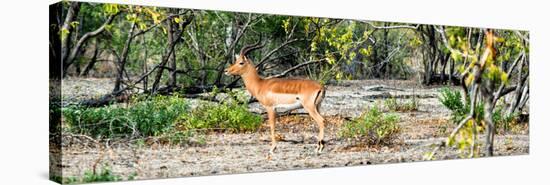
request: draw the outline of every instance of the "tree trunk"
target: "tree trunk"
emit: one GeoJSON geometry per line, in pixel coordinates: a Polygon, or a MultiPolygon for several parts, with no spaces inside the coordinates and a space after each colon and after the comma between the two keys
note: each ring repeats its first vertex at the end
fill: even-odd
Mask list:
{"type": "MultiPolygon", "coordinates": [[[[176,70],[177,72],[176,53],[174,50],[171,55],[170,55],[168,59],[169,59],[168,63],[169,63],[171,69],[169,71],[170,73],[167,86],[175,87],[176,85],[177,75],[176,70]]],[[[169,46],[176,40],[175,38],[177,33],[176,32],[178,25],[174,25],[173,21],[167,21],[168,33],[168,40],[169,46]]],[[[174,13],[178,12],[176,11],[178,10],[172,9],[170,10],[174,13]]],[[[175,42],[172,46],[175,47],[175,42]]]]}
{"type": "Polygon", "coordinates": [[[73,29],[71,25],[71,23],[75,21],[77,16],[80,9],[80,3],[78,2],[71,2],[67,11],[66,17],[62,26],[60,30],[61,32],[61,56],[63,68],[62,73],[63,77],[65,77],[67,72],[66,71],[66,70],[68,66],[68,55],[70,48],[70,39],[72,35],[72,31],[73,29]],[[62,36],[64,32],[67,32],[66,35],[62,36]]]}
{"type": "Polygon", "coordinates": [[[486,139],[485,143],[486,145],[485,149],[487,156],[493,156],[493,144],[494,140],[495,128],[493,121],[493,114],[492,97],[488,96],[490,97],[485,97],[484,112],[484,119],[486,127],[486,134],[485,139],[486,139]]]}
{"type": "MultiPolygon", "coordinates": [[[[109,16],[102,26],[95,30],[90,32],[88,32],[81,37],[78,41],[75,46],[70,49],[70,52],[67,57],[64,67],[64,71],[67,71],[68,67],[72,64],[79,52],[80,54],[80,49],[89,39],[94,37],[101,33],[105,30],[106,26],[110,24],[119,13],[117,13],[109,16]]],[[[134,27],[136,26],[131,26],[134,27]]]]}
{"type": "Polygon", "coordinates": [[[130,45],[134,37],[134,35],[133,35],[136,25],[136,23],[132,23],[132,25],[129,31],[128,32],[128,37],[125,43],[125,45],[122,52],[121,57],[118,63],[119,65],[117,71],[117,76],[115,82],[115,86],[113,90],[113,92],[118,92],[121,88],[122,81],[124,74],[125,69],[125,65],[127,61],[128,54],[130,49],[130,45]]]}
{"type": "MultiPolygon", "coordinates": [[[[148,58],[148,47],[146,47],[146,42],[145,38],[146,38],[144,34],[142,37],[142,43],[144,56],[143,58],[142,69],[142,73],[145,74],[148,72],[147,60],[148,58]]],[[[148,89],[148,76],[145,76],[143,82],[143,89],[146,90],[148,89]]]]}
{"type": "Polygon", "coordinates": [[[97,61],[98,55],[100,55],[99,48],[99,42],[96,38],[94,46],[94,53],[90,61],[87,66],[86,66],[84,70],[80,75],[81,76],[87,76],[91,70],[94,66],[97,61]]]}
{"type": "MultiPolygon", "coordinates": [[[[386,79],[390,78],[391,68],[391,62],[389,58],[390,52],[389,39],[388,37],[389,31],[388,29],[384,29],[383,31],[384,45],[383,50],[384,48],[384,57],[383,57],[385,62],[383,66],[384,66],[383,70],[384,76],[386,79]]],[[[389,23],[385,22],[384,24],[385,26],[389,26],[389,23]]]]}
{"type": "Polygon", "coordinates": [[[449,79],[448,84],[450,84],[448,85],[453,84],[453,78],[452,78],[455,66],[455,61],[450,57],[449,56],[450,63],[449,67],[449,71],[448,75],[449,77],[448,81],[449,79]]]}
{"type": "Polygon", "coordinates": [[[520,64],[518,70],[518,84],[515,89],[512,101],[510,105],[510,106],[506,112],[506,115],[511,116],[517,110],[520,103],[526,87],[528,82],[528,74],[523,74],[523,70],[525,63],[525,59],[523,59],[520,64]]]}
{"type": "Polygon", "coordinates": [[[50,26],[49,37],[49,73],[50,79],[56,79],[61,78],[62,74],[62,53],[60,33],[60,25],[62,24],[61,20],[63,12],[62,3],[58,3],[50,5],[49,10],[49,25],[56,25],[54,26],[50,26]]]}
{"type": "MultiPolygon", "coordinates": [[[[450,57],[449,56],[451,55],[445,55],[441,61],[442,62],[441,67],[442,65],[440,72],[441,76],[440,74],[440,81],[443,85],[447,79],[446,78],[447,76],[445,74],[446,69],[448,62],[448,61],[450,57]]],[[[451,76],[448,77],[451,78],[451,76]]],[[[450,86],[450,83],[449,84],[450,86]]]]}
{"type": "Polygon", "coordinates": [[[434,68],[435,64],[437,61],[438,56],[438,52],[436,40],[436,34],[435,30],[433,26],[426,26],[424,32],[423,32],[427,38],[429,46],[428,51],[428,60],[424,59],[425,60],[424,65],[425,72],[424,75],[424,82],[422,82],[426,85],[429,85],[432,80],[433,72],[437,70],[435,69],[434,68]]]}
{"type": "MultiPolygon", "coordinates": [[[[155,94],[159,89],[160,81],[166,65],[171,58],[174,62],[173,64],[174,66],[176,61],[175,58],[175,48],[176,44],[182,40],[182,34],[184,33],[184,29],[192,22],[193,16],[186,18],[186,20],[178,25],[173,25],[170,20],[168,24],[169,33],[168,34],[168,44],[166,54],[162,59],[161,64],[160,62],[159,68],[153,82],[152,87],[150,93],[155,94]]],[[[173,81],[174,86],[170,86],[170,88],[175,87],[176,78],[175,74],[173,81]]],[[[174,68],[172,68],[172,73],[177,73],[177,70],[174,68]]],[[[172,75],[169,76],[172,77],[172,75]]]]}

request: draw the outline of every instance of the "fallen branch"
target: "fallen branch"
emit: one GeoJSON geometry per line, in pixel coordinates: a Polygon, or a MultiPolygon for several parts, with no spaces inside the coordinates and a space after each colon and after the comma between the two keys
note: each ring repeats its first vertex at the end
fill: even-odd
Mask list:
{"type": "Polygon", "coordinates": [[[376,85],[374,86],[368,86],[363,88],[363,90],[368,91],[382,91],[384,89],[400,91],[406,91],[403,89],[392,87],[391,87],[384,85],[376,85]]]}

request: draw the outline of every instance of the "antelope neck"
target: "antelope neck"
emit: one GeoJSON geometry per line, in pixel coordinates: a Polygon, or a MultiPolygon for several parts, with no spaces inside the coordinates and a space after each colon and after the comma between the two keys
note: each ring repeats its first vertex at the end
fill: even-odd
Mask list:
{"type": "Polygon", "coordinates": [[[249,67],[252,69],[250,69],[245,73],[241,75],[241,77],[247,90],[250,92],[253,97],[256,97],[260,82],[264,79],[261,79],[256,70],[255,67],[249,67]]]}

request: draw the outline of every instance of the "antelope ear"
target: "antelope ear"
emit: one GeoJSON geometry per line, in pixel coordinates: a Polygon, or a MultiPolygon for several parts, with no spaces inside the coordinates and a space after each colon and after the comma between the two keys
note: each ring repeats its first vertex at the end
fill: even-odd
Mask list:
{"type": "Polygon", "coordinates": [[[239,54],[235,54],[235,58],[237,61],[240,57],[240,55],[239,54]]]}

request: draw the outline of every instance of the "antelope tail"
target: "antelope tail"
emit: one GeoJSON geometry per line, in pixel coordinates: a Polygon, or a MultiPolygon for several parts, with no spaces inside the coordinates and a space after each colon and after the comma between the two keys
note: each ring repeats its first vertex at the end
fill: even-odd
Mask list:
{"type": "Polygon", "coordinates": [[[318,91],[315,99],[315,104],[318,112],[320,112],[320,110],[321,104],[325,96],[325,92],[326,90],[324,86],[323,88],[318,91]]]}

